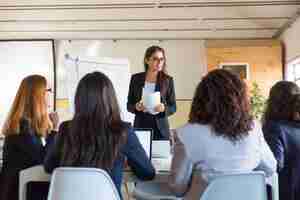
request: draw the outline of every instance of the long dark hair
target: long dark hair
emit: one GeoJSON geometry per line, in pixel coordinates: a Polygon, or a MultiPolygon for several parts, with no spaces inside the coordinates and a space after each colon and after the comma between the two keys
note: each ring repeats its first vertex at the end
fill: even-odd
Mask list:
{"type": "Polygon", "coordinates": [[[300,93],[300,89],[294,82],[286,81],[279,81],[271,88],[269,96],[267,103],[266,111],[264,115],[264,122],[268,121],[269,120],[292,120],[294,112],[292,106],[290,106],[290,105],[295,94],[299,94],[300,93]]]}
{"type": "Polygon", "coordinates": [[[113,86],[108,77],[102,73],[98,72],[86,74],[80,81],[75,96],[75,114],[70,124],[69,131],[66,132],[67,136],[66,135],[67,140],[64,144],[62,154],[62,161],[61,165],[70,166],[81,166],[102,168],[108,170],[112,169],[114,161],[118,157],[121,146],[124,142],[125,138],[125,127],[120,117],[120,111],[113,86]]]}
{"type": "Polygon", "coordinates": [[[157,46],[150,46],[146,51],[144,57],[144,68],[146,73],[149,67],[146,61],[150,59],[153,54],[157,52],[162,52],[164,59],[164,64],[161,71],[158,74],[158,78],[157,76],[159,87],[160,85],[160,90],[162,93],[166,92],[168,82],[167,84],[167,78],[168,76],[166,68],[167,67],[166,60],[165,50],[161,47],[157,46]]]}
{"type": "Polygon", "coordinates": [[[208,124],[212,126],[216,135],[226,137],[232,141],[236,141],[248,135],[248,133],[252,128],[252,117],[250,113],[250,105],[246,90],[246,85],[238,76],[226,70],[218,69],[207,74],[198,85],[193,98],[191,110],[189,116],[189,122],[192,123],[208,124]]]}

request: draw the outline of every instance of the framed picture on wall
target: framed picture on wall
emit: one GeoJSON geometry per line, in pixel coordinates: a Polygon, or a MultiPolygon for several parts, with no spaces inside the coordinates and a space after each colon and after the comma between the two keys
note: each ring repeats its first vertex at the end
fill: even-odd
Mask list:
{"type": "Polygon", "coordinates": [[[250,76],[249,64],[247,63],[220,63],[219,67],[223,69],[228,70],[238,75],[241,79],[245,79],[249,80],[250,76]]]}

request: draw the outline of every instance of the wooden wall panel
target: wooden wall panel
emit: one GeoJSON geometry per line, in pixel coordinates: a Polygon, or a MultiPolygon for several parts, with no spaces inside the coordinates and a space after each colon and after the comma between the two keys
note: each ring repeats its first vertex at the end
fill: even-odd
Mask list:
{"type": "Polygon", "coordinates": [[[208,71],[218,68],[220,63],[229,62],[248,63],[250,66],[250,79],[246,81],[250,88],[253,81],[257,82],[262,91],[265,96],[268,96],[269,90],[276,82],[283,79],[282,54],[282,50],[281,43],[276,40],[245,40],[239,41],[237,40],[233,41],[227,40],[229,41],[207,41],[206,43],[208,71]]]}

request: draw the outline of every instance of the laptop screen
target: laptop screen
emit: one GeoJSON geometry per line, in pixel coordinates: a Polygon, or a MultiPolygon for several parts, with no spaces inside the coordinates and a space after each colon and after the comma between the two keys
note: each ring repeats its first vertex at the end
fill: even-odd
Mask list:
{"type": "Polygon", "coordinates": [[[135,129],[135,133],[137,136],[147,155],[150,160],[151,160],[152,152],[152,129],[135,129]]]}

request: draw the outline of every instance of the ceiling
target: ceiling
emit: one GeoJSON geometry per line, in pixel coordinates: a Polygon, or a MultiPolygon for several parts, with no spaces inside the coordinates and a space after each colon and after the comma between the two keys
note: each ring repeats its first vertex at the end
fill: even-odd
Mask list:
{"type": "Polygon", "coordinates": [[[151,0],[69,0],[1,0],[0,5],[0,39],[9,39],[44,38],[67,39],[235,39],[272,38],[276,37],[294,21],[300,13],[300,0],[151,0]]]}

